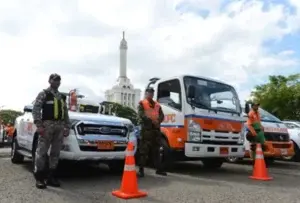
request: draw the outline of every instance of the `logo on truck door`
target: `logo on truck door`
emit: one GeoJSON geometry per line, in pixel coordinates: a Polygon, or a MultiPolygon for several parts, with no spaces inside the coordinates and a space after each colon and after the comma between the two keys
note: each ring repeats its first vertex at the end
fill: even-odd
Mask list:
{"type": "Polygon", "coordinates": [[[172,123],[176,122],[176,118],[175,120],[176,116],[176,114],[166,114],[164,119],[163,123],[172,123]]]}

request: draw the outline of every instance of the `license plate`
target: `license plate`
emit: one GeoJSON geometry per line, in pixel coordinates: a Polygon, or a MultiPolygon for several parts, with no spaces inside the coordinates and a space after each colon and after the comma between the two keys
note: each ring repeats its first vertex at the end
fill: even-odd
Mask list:
{"type": "Polygon", "coordinates": [[[97,144],[97,148],[100,150],[110,150],[114,149],[114,143],[111,141],[99,141],[97,144]]]}
{"type": "Polygon", "coordinates": [[[229,153],[228,147],[220,147],[220,155],[228,155],[229,153]]]}
{"type": "Polygon", "coordinates": [[[281,155],[287,155],[288,154],[287,149],[280,149],[281,153],[281,155]]]}

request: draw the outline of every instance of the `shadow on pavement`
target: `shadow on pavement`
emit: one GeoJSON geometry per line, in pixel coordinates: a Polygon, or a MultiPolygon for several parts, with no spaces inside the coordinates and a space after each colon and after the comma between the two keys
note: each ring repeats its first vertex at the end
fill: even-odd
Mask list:
{"type": "MultiPolygon", "coordinates": [[[[300,164],[295,162],[289,161],[274,160],[276,161],[270,164],[270,168],[275,168],[289,170],[300,170],[300,164]]],[[[227,163],[230,164],[247,165],[251,166],[252,162],[251,160],[241,160],[243,161],[239,161],[236,163],[227,163]]]]}
{"type": "MultiPolygon", "coordinates": [[[[123,171],[117,172],[109,170],[108,166],[103,164],[99,165],[83,163],[78,163],[66,162],[68,163],[63,163],[59,165],[58,176],[66,190],[71,185],[73,189],[76,188],[80,190],[88,190],[89,187],[94,187],[92,188],[98,187],[100,191],[104,191],[108,192],[117,189],[121,186],[122,177],[123,175],[123,171]]],[[[138,178],[138,183],[141,188],[148,189],[159,186],[160,187],[166,187],[171,181],[166,178],[162,178],[158,176],[151,174],[147,175],[147,176],[141,179],[138,178]]],[[[32,162],[25,162],[22,166],[32,174],[32,162]]]]}
{"type": "MultiPolygon", "coordinates": [[[[249,176],[252,175],[252,168],[251,164],[246,164],[242,165],[238,164],[233,164],[225,163],[222,168],[213,170],[205,169],[200,162],[195,163],[185,162],[180,163],[176,163],[173,168],[170,172],[172,173],[181,174],[187,175],[193,177],[202,178],[198,181],[200,185],[201,184],[207,184],[202,182],[204,178],[208,180],[204,180],[209,183],[210,180],[217,181],[223,181],[227,182],[247,184],[265,186],[276,187],[280,186],[281,187],[293,188],[298,186],[300,184],[300,180],[295,182],[295,175],[290,175],[288,171],[286,174],[279,173],[276,171],[272,171],[272,168],[269,169],[269,175],[275,178],[271,181],[257,181],[249,179],[249,176]]],[[[278,163],[279,166],[283,165],[283,163],[278,163]]],[[[274,165],[277,166],[277,163],[274,165]]]]}

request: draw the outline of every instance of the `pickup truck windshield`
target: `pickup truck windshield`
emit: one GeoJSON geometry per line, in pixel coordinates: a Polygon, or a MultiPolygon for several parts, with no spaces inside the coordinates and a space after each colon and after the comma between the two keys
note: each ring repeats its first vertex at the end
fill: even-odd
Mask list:
{"type": "Polygon", "coordinates": [[[80,104],[79,111],[80,112],[95,113],[99,113],[99,106],[88,105],[80,104]]]}
{"type": "Polygon", "coordinates": [[[276,122],[281,122],[281,120],[268,112],[267,111],[260,108],[259,107],[260,117],[261,115],[261,120],[264,121],[269,122],[267,121],[276,122]]]}
{"type": "Polygon", "coordinates": [[[201,78],[187,76],[183,78],[186,92],[189,85],[193,85],[196,89],[194,101],[193,105],[198,108],[200,108],[218,111],[236,113],[240,114],[241,112],[240,104],[237,93],[233,87],[229,85],[201,78]]]}

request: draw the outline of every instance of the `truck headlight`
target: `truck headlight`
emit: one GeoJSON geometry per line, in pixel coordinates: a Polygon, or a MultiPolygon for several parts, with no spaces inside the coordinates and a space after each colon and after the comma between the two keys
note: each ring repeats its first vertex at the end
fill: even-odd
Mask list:
{"type": "Polygon", "coordinates": [[[201,142],[201,138],[202,130],[200,124],[199,124],[192,120],[189,120],[188,131],[188,133],[190,141],[201,142]]]}
{"type": "Polygon", "coordinates": [[[241,131],[239,141],[238,139],[238,144],[243,144],[245,140],[245,137],[246,127],[243,127],[241,131]]]}

